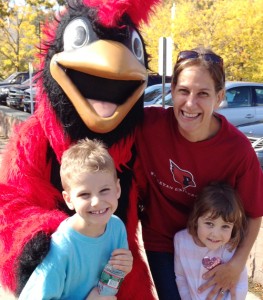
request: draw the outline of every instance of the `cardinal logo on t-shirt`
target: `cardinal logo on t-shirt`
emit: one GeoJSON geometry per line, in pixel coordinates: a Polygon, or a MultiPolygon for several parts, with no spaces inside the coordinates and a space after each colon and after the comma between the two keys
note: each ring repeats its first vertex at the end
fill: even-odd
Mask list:
{"type": "Polygon", "coordinates": [[[182,169],[177,165],[170,159],[170,169],[173,176],[174,181],[178,183],[182,186],[183,189],[185,189],[191,186],[192,187],[196,187],[196,186],[193,175],[188,171],[182,169]]]}

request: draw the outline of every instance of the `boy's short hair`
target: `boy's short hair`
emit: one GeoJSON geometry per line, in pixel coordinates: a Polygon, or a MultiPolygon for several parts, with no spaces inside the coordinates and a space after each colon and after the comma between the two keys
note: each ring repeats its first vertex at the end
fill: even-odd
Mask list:
{"type": "Polygon", "coordinates": [[[117,174],[114,162],[107,149],[105,145],[101,141],[95,140],[91,140],[87,138],[79,141],[64,152],[62,156],[60,172],[61,179],[62,185],[64,190],[69,191],[72,181],[76,182],[78,179],[78,175],[82,174],[86,172],[107,172],[111,173],[117,179],[117,174]]]}

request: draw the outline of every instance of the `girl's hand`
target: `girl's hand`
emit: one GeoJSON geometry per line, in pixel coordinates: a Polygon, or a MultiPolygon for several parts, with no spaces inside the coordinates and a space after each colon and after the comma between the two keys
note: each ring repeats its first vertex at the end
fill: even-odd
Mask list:
{"type": "Polygon", "coordinates": [[[111,265],[116,269],[123,271],[127,274],[126,275],[131,271],[133,262],[133,257],[130,250],[126,249],[115,249],[112,253],[109,263],[111,265]]]}
{"type": "Polygon", "coordinates": [[[98,288],[96,287],[92,289],[92,290],[87,297],[86,300],[117,300],[117,297],[115,296],[105,296],[99,295],[98,288]]]}

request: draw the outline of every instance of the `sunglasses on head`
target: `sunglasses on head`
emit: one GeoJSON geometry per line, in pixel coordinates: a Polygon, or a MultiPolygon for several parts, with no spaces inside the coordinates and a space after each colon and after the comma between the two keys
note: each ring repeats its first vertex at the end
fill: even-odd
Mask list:
{"type": "Polygon", "coordinates": [[[178,63],[184,60],[191,59],[196,59],[200,57],[203,57],[204,60],[210,62],[217,64],[218,64],[223,67],[223,59],[219,56],[215,54],[211,53],[207,53],[201,54],[196,51],[192,50],[185,50],[187,51],[183,51],[179,52],[177,59],[177,63],[178,63]]]}

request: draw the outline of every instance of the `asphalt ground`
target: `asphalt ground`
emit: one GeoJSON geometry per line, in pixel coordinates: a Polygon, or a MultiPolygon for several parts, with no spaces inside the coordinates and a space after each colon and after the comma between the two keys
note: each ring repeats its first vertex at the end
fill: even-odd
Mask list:
{"type": "Polygon", "coordinates": [[[5,137],[0,136],[0,164],[2,159],[1,157],[2,157],[1,153],[2,154],[5,148],[5,146],[8,142],[8,138],[3,138],[5,137]]]}

